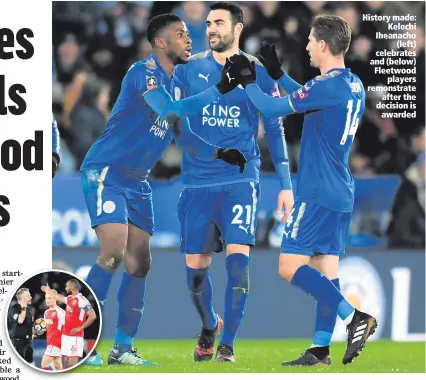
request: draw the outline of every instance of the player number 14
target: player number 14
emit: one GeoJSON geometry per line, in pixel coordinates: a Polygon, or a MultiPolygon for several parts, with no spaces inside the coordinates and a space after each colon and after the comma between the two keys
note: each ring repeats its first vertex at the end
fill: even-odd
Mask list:
{"type": "Polygon", "coordinates": [[[341,140],[340,145],[344,145],[346,143],[348,136],[354,136],[357,130],[359,122],[358,114],[360,109],[361,104],[361,100],[357,100],[356,109],[353,115],[353,99],[352,99],[348,101],[347,108],[348,109],[346,121],[345,126],[345,130],[341,140]]]}

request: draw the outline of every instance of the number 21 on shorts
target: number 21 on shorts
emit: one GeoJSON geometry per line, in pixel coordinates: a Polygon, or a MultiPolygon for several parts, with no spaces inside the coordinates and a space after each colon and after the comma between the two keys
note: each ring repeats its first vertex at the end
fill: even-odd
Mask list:
{"type": "Polygon", "coordinates": [[[243,224],[243,220],[241,218],[245,219],[245,224],[249,225],[251,223],[252,213],[252,207],[251,205],[247,205],[244,207],[240,204],[236,204],[235,206],[234,204],[232,211],[235,215],[231,223],[234,224],[243,224]],[[244,209],[245,207],[245,218],[244,215],[244,209]]]}

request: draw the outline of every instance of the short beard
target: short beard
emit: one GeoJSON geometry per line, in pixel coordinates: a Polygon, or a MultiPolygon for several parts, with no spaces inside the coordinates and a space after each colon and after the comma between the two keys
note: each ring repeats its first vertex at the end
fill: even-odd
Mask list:
{"type": "Polygon", "coordinates": [[[187,60],[186,60],[175,53],[171,47],[172,45],[169,41],[165,41],[167,42],[168,53],[166,54],[168,59],[176,66],[178,64],[183,64],[187,63],[187,60]]]}
{"type": "Polygon", "coordinates": [[[172,51],[168,51],[170,52],[167,54],[168,59],[175,65],[179,64],[183,64],[187,63],[187,61],[181,57],[176,54],[176,53],[172,51]]]}
{"type": "Polygon", "coordinates": [[[230,49],[230,45],[231,47],[235,40],[234,33],[234,28],[232,28],[230,35],[226,36],[223,37],[223,41],[222,38],[219,43],[214,47],[211,46],[209,41],[209,45],[210,49],[219,53],[222,53],[230,49]]]}

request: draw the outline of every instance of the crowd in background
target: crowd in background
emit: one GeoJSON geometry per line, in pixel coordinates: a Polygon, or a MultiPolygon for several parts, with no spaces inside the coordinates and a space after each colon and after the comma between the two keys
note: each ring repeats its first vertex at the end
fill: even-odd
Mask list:
{"type": "MultiPolygon", "coordinates": [[[[396,49],[396,40],[375,39],[376,32],[390,33],[385,22],[362,21],[362,14],[385,15],[417,15],[415,35],[417,67],[417,119],[382,119],[376,105],[384,93],[368,92],[366,110],[357,132],[351,155],[351,168],[354,175],[366,177],[377,174],[400,174],[406,186],[400,188],[398,197],[404,200],[401,204],[395,203],[393,212],[400,218],[390,227],[400,232],[399,224],[406,225],[407,204],[419,210],[415,228],[424,231],[425,107],[425,81],[424,2],[336,2],[314,1],[292,2],[263,1],[259,2],[239,2],[244,11],[244,27],[240,47],[249,54],[256,55],[262,39],[275,44],[285,71],[299,83],[304,83],[318,74],[318,70],[311,67],[305,49],[312,19],[318,13],[336,14],[344,18],[352,28],[352,43],[346,58],[347,67],[359,76],[365,86],[386,84],[386,76],[377,75],[369,61],[377,50],[396,49]]],[[[185,21],[191,36],[194,54],[208,49],[205,33],[205,20],[209,11],[208,2],[97,1],[93,2],[53,2],[53,110],[57,120],[62,139],[61,170],[72,174],[77,170],[90,146],[101,133],[120,89],[121,81],[127,70],[135,61],[144,59],[151,53],[151,47],[145,37],[147,25],[151,17],[168,12],[176,13],[185,21]]],[[[293,115],[285,118],[284,123],[292,171],[297,172],[298,151],[304,115],[293,115]]],[[[181,152],[173,143],[151,173],[153,178],[168,179],[180,173],[181,152]]],[[[262,172],[273,172],[274,168],[261,126],[258,139],[262,155],[262,172]]]]}

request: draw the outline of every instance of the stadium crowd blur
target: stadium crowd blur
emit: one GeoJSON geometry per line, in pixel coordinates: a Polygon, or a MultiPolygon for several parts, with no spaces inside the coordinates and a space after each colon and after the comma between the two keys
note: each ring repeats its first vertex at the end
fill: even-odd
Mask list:
{"type": "MultiPolygon", "coordinates": [[[[275,44],[285,71],[301,84],[319,74],[318,70],[311,67],[305,49],[312,19],[317,13],[329,13],[341,16],[348,22],[352,30],[352,43],[346,58],[346,65],[361,78],[365,87],[373,85],[386,85],[386,76],[376,75],[369,61],[377,50],[396,49],[396,40],[376,40],[376,32],[389,33],[385,22],[362,21],[362,14],[385,15],[417,15],[416,44],[417,74],[417,119],[382,119],[376,105],[384,93],[368,92],[365,115],[359,126],[352,151],[351,166],[354,175],[364,177],[380,174],[399,174],[403,180],[393,207],[393,219],[389,227],[391,246],[424,246],[425,154],[425,81],[424,2],[328,2],[320,1],[286,2],[263,1],[259,2],[238,2],[244,9],[245,25],[240,46],[247,53],[256,55],[262,39],[275,44]]],[[[53,2],[53,108],[62,138],[61,171],[71,173],[77,171],[90,146],[101,133],[119,91],[122,78],[131,64],[148,56],[152,49],[145,37],[146,27],[151,17],[166,12],[175,12],[185,21],[191,36],[194,54],[208,49],[205,34],[205,19],[208,12],[208,2],[160,2],[138,1],[129,2],[100,1],[96,2],[53,2]]],[[[298,149],[301,135],[303,115],[292,115],[283,120],[293,173],[297,171],[298,149]]],[[[153,178],[168,179],[180,173],[181,152],[173,143],[151,173],[153,178]]],[[[262,172],[275,171],[260,127],[259,139],[262,155],[262,172]]]]}

